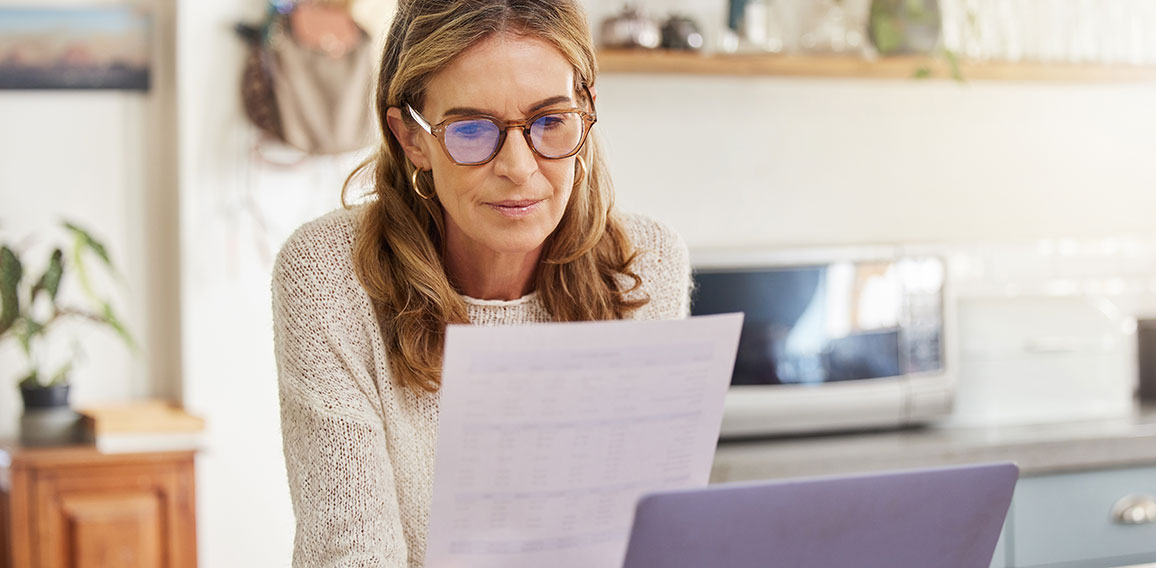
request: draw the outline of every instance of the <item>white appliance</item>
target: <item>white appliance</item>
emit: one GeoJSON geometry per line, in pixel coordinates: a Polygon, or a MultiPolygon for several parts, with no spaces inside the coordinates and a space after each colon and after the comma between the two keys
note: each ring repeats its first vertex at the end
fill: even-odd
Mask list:
{"type": "Polygon", "coordinates": [[[1135,321],[1119,312],[1113,304],[1105,299],[1085,296],[1049,296],[963,298],[959,299],[960,353],[959,378],[955,410],[949,421],[951,425],[976,426],[1024,424],[1119,417],[1131,413],[1136,384],[1135,321]]]}
{"type": "Polygon", "coordinates": [[[692,303],[693,315],[740,311],[746,314],[735,370],[724,414],[721,436],[729,438],[892,427],[923,423],[946,416],[951,410],[954,385],[949,333],[951,317],[945,265],[941,258],[925,254],[908,254],[896,247],[789,250],[732,250],[692,251],[696,288],[692,303]]]}

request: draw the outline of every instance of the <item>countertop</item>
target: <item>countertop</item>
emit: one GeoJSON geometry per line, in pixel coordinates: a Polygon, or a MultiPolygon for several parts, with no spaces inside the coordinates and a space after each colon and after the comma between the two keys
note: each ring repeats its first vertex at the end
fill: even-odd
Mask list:
{"type": "Polygon", "coordinates": [[[994,461],[1014,461],[1020,466],[1022,476],[1037,476],[1058,473],[1148,465],[1156,465],[1156,404],[1135,408],[1131,415],[1112,419],[1033,425],[969,428],[931,426],[913,429],[763,440],[720,441],[711,475],[711,482],[739,481],[927,467],[994,461]]]}

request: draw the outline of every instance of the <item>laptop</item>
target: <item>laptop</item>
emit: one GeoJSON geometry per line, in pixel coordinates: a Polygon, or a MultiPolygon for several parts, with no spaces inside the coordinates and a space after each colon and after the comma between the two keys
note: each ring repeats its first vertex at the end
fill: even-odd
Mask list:
{"type": "Polygon", "coordinates": [[[1013,463],[998,463],[857,475],[715,485],[704,488],[650,494],[639,500],[623,568],[989,568],[1020,472],[1013,463]]]}

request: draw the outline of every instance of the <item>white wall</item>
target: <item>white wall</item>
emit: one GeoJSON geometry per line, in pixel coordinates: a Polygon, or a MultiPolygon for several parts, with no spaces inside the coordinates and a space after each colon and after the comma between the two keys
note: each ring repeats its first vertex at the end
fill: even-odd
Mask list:
{"type": "MultiPolygon", "coordinates": [[[[153,11],[155,32],[152,88],[148,93],[109,91],[0,91],[0,236],[10,242],[31,238],[31,278],[38,277],[52,244],[65,243],[57,222],[63,217],[83,224],[104,241],[124,278],[124,288],[110,288],[115,307],[141,347],[138,354],[131,354],[110,332],[81,325],[54,335],[55,344],[66,349],[73,336],[82,344],[84,355],[72,376],[74,405],[152,396],[174,396],[179,374],[177,288],[175,147],[169,143],[175,107],[172,61],[172,12],[164,1],[140,3],[153,11]]],[[[24,367],[23,357],[11,341],[0,347],[0,438],[15,438],[21,405],[14,378],[24,367]]],[[[36,6],[96,6],[114,1],[74,0],[70,2],[42,2],[36,6]]],[[[27,2],[0,0],[0,6],[29,6],[27,2]]],[[[78,297],[77,289],[61,291],[78,297]]]]}
{"type": "MultiPolygon", "coordinates": [[[[339,186],[358,158],[351,156],[310,160],[300,165],[283,167],[267,164],[258,156],[259,136],[245,121],[239,102],[239,84],[243,47],[230,28],[236,21],[254,21],[261,13],[261,3],[230,0],[190,0],[179,2],[180,177],[183,398],[187,408],[207,419],[206,451],[198,457],[198,539],[201,565],[215,567],[288,566],[292,550],[293,520],[282,456],[269,290],[272,261],[283,240],[302,222],[339,206],[339,186]]],[[[296,158],[292,153],[279,152],[280,158],[296,158]]]]}
{"type": "Polygon", "coordinates": [[[607,144],[621,204],[667,219],[693,246],[774,245],[931,241],[1017,240],[1059,236],[1156,235],[1151,213],[1156,210],[1156,170],[1149,166],[1156,149],[1155,85],[969,83],[902,81],[606,75],[599,79],[599,129],[607,144]]]}

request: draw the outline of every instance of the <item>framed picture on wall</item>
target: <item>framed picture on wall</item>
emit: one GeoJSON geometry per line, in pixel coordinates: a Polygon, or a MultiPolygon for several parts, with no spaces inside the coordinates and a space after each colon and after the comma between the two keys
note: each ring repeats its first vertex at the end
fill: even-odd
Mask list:
{"type": "Polygon", "coordinates": [[[41,9],[0,7],[0,89],[106,89],[148,91],[150,84],[151,48],[150,17],[138,9],[126,6],[103,6],[98,7],[41,9]]]}

